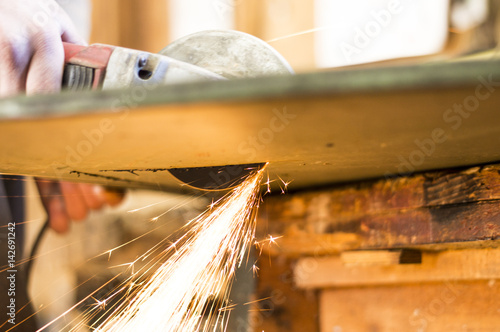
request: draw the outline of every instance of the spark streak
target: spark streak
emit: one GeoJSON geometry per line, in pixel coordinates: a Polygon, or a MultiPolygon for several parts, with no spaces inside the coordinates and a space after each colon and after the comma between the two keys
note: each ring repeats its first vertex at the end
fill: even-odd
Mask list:
{"type": "Polygon", "coordinates": [[[265,41],[268,43],[271,43],[282,40],[286,39],[303,35],[320,31],[332,29],[335,27],[331,27],[327,26],[328,27],[320,27],[307,30],[287,35],[269,40],[265,41]]]}
{"type": "MultiPolygon", "coordinates": [[[[186,224],[187,231],[173,244],[164,249],[159,260],[164,262],[147,278],[144,272],[128,280],[128,284],[124,284],[121,289],[125,292],[121,302],[108,310],[111,315],[100,317],[92,328],[96,330],[109,332],[162,331],[190,332],[195,331],[224,330],[232,306],[228,298],[233,279],[237,266],[242,264],[249,246],[253,244],[255,236],[256,210],[260,201],[260,185],[265,169],[261,169],[236,188],[222,200],[217,202],[201,215],[186,224]],[[131,289],[131,284],[136,286],[143,283],[139,288],[131,289]],[[216,306],[223,309],[215,310],[216,306]]],[[[92,310],[101,309],[108,299],[97,301],[92,310]]],[[[97,312],[87,313],[87,318],[97,314],[97,312]]]]}

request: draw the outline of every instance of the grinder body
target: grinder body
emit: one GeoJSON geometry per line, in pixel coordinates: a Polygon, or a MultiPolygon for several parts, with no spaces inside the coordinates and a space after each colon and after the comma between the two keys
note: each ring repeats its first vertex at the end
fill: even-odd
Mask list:
{"type": "MultiPolygon", "coordinates": [[[[264,41],[247,34],[234,31],[214,31],[196,33],[185,37],[169,45],[158,54],[107,45],[96,44],[87,47],[65,43],[65,67],[62,84],[63,90],[80,91],[95,89],[124,89],[139,86],[154,86],[261,76],[270,75],[291,75],[293,71],[284,58],[264,41]]],[[[266,161],[244,165],[229,165],[176,169],[171,169],[170,173],[185,185],[204,190],[225,190],[234,187],[250,174],[264,165],[266,161]]]]}
{"type": "Polygon", "coordinates": [[[225,78],[202,68],[162,55],[149,53],[125,48],[99,44],[95,44],[88,47],[64,43],[65,55],[65,68],[63,78],[62,87],[67,90],[76,91],[95,89],[122,89],[139,85],[160,85],[184,83],[207,80],[225,80],[225,78]]]}

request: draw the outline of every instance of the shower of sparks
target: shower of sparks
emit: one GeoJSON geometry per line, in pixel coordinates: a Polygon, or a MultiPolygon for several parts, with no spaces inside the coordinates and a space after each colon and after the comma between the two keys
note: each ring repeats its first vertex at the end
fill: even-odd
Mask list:
{"type": "MultiPolygon", "coordinates": [[[[132,263],[126,265],[132,274],[124,284],[103,300],[94,299],[96,303],[86,312],[86,319],[99,317],[91,327],[95,331],[119,332],[152,331],[207,331],[224,330],[231,310],[234,306],[230,303],[228,298],[236,268],[242,264],[250,247],[255,241],[256,210],[260,201],[260,185],[265,169],[261,169],[247,179],[223,199],[212,204],[209,209],[186,225],[187,230],[176,242],[162,246],[168,246],[153,260],[157,261],[134,272],[132,263]],[[120,298],[119,304],[109,304],[112,298],[120,298]],[[107,307],[106,315],[98,314],[107,307]]],[[[83,326],[88,326],[89,322],[81,322],[73,331],[83,326]]],[[[143,261],[153,250],[140,257],[143,261]]],[[[276,238],[270,238],[271,243],[276,238]]],[[[157,244],[154,250],[159,250],[157,244]]]]}

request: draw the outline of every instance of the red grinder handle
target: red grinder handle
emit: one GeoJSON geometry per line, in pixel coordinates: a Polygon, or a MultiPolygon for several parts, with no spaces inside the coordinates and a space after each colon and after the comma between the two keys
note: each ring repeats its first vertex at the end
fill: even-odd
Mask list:
{"type": "Polygon", "coordinates": [[[75,91],[90,89],[99,89],[102,85],[108,63],[115,47],[107,45],[96,44],[89,46],[84,46],[67,43],[63,43],[65,54],[65,70],[62,84],[63,88],[75,91]]]}

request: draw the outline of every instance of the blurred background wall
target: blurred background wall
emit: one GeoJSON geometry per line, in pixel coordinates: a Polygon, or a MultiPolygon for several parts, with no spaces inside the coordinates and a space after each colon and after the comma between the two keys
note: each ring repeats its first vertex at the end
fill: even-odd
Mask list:
{"type": "Polygon", "coordinates": [[[154,52],[158,52],[171,41],[193,32],[212,29],[234,29],[246,32],[267,41],[285,57],[297,72],[339,67],[389,59],[422,56],[444,52],[455,55],[474,49],[490,47],[496,44],[497,23],[495,19],[499,0],[424,0],[416,2],[409,0],[359,0],[346,2],[329,0],[306,1],[302,0],[92,0],[92,27],[90,41],[111,44],[154,52]]]}

